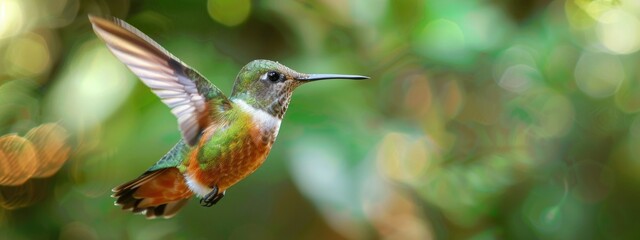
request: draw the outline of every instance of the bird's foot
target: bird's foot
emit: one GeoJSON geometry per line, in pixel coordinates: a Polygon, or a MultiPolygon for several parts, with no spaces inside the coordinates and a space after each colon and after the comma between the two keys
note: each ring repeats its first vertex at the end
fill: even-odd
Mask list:
{"type": "Polygon", "coordinates": [[[216,204],[219,200],[223,198],[225,194],[225,191],[221,192],[219,192],[219,190],[217,186],[213,186],[213,187],[212,191],[204,196],[200,201],[201,206],[208,207],[210,207],[216,204]]]}

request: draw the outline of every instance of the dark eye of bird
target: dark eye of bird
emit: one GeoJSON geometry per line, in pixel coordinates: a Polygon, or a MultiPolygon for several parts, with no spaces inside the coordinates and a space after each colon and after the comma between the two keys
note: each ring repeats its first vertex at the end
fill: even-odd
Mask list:
{"type": "Polygon", "coordinates": [[[279,81],[281,78],[281,74],[277,72],[273,71],[271,71],[267,73],[267,77],[269,81],[274,82],[279,81]]]}

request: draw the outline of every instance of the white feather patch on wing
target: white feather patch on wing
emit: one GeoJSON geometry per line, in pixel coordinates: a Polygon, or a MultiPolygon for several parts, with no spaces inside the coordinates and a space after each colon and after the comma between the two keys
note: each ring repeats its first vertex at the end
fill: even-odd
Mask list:
{"type": "Polygon", "coordinates": [[[171,112],[177,117],[180,130],[185,141],[191,146],[195,145],[200,131],[204,126],[200,126],[200,115],[205,114],[205,99],[197,90],[196,83],[185,74],[184,69],[189,68],[140,31],[120,20],[115,19],[114,22],[95,17],[90,17],[94,30],[98,36],[104,40],[113,54],[119,59],[149,87],[165,104],[171,108],[171,112]]]}

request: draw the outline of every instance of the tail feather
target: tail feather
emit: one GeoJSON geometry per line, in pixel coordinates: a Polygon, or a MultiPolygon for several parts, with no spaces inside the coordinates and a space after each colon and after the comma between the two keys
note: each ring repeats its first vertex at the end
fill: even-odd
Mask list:
{"type": "Polygon", "coordinates": [[[146,217],[151,219],[160,216],[164,218],[170,218],[176,215],[179,210],[188,202],[188,199],[189,198],[175,201],[165,204],[161,205],[157,207],[151,211],[147,210],[146,213],[146,217]]]}
{"type": "Polygon", "coordinates": [[[114,194],[111,196],[116,198],[115,204],[122,206],[122,210],[145,214],[147,218],[163,217],[168,218],[173,217],[186,203],[192,194],[185,182],[184,178],[177,168],[167,168],[145,173],[139,177],[131,181],[121,185],[113,189],[114,194]]]}
{"type": "Polygon", "coordinates": [[[133,189],[138,187],[153,178],[160,174],[165,173],[163,172],[170,169],[161,169],[156,171],[146,172],[137,178],[114,188],[111,191],[115,193],[110,196],[114,197],[118,197],[127,192],[123,190],[129,189],[133,189]]]}

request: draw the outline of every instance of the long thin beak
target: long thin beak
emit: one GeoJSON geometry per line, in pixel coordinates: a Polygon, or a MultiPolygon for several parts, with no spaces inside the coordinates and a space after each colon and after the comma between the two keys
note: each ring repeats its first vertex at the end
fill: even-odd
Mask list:
{"type": "Polygon", "coordinates": [[[318,80],[337,79],[347,79],[356,80],[369,79],[369,77],[365,76],[356,75],[352,75],[332,74],[307,74],[307,75],[297,78],[297,80],[304,81],[314,81],[318,80]]]}

